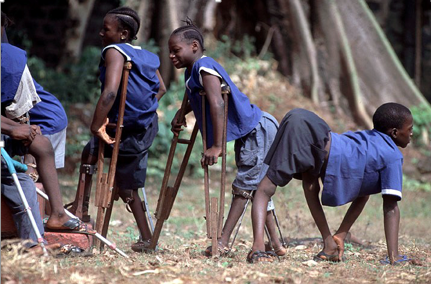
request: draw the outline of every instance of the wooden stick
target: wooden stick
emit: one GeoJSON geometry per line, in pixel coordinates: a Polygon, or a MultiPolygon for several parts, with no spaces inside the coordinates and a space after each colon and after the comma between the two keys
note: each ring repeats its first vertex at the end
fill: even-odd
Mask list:
{"type": "MultiPolygon", "coordinates": [[[[210,217],[211,208],[209,192],[209,178],[208,165],[204,165],[203,167],[204,173],[204,187],[205,201],[206,217],[207,233],[207,237],[210,238],[211,236],[211,226],[215,224],[211,224],[211,215],[210,217]]],[[[205,94],[201,96],[202,100],[202,130],[203,152],[202,156],[203,155],[207,149],[207,144],[206,137],[207,139],[206,119],[206,107],[205,98],[205,94]]]]}
{"type": "MultiPolygon", "coordinates": [[[[195,125],[189,140],[185,139],[180,139],[179,136],[174,136],[172,140],[164,175],[158,201],[155,215],[157,219],[153,234],[151,240],[149,248],[155,250],[162,230],[164,221],[168,219],[181,183],[194,145],[198,130],[197,123],[195,125]],[[172,164],[176,149],[177,143],[187,144],[187,148],[181,164],[179,172],[177,176],[173,187],[169,186],[168,185],[172,164]]],[[[185,118],[185,111],[188,100],[187,94],[185,92],[178,120],[182,122],[185,118]]]]}
{"type": "MultiPolygon", "coordinates": [[[[104,149],[105,143],[101,140],[99,141],[98,170],[98,178],[97,182],[98,196],[96,193],[97,201],[96,205],[98,208],[96,223],[96,231],[101,232],[103,237],[106,237],[113,204],[113,199],[115,196],[113,195],[116,169],[123,125],[127,89],[129,74],[132,67],[131,62],[126,62],[123,67],[123,71],[121,83],[120,98],[120,102],[117,122],[116,127],[115,141],[106,182],[105,181],[103,170],[104,156],[104,149]]],[[[103,250],[103,244],[99,240],[100,249],[103,250]]]]}

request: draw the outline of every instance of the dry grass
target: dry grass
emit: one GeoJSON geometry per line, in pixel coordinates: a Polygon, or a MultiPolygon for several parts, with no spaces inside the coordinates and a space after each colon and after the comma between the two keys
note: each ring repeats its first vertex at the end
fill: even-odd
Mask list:
{"type": "MultiPolygon", "coordinates": [[[[411,191],[405,190],[401,205],[400,252],[416,259],[419,263],[385,267],[378,262],[387,254],[384,239],[381,197],[373,195],[351,232],[370,247],[361,247],[357,245],[346,246],[346,261],[341,263],[317,263],[311,260],[321,249],[320,241],[315,239],[319,234],[307,208],[299,182],[293,182],[286,187],[278,190],[274,199],[283,234],[289,245],[286,256],[271,264],[247,264],[245,258],[251,246],[252,236],[249,210],[246,216],[232,252],[227,258],[206,258],[202,251],[211,243],[206,237],[203,188],[201,179],[185,178],[169,219],[165,223],[160,240],[160,250],[154,254],[139,254],[131,251],[130,244],[135,241],[138,235],[132,216],[126,212],[121,201],[115,204],[108,238],[129,255],[131,259],[126,259],[108,250],[100,253],[94,249],[92,257],[55,257],[43,258],[20,253],[19,245],[11,244],[2,250],[1,261],[1,282],[6,284],[19,283],[44,283],[48,284],[67,283],[119,283],[123,284],[132,283],[431,283],[431,225],[430,192],[411,191]]],[[[264,79],[252,73],[243,72],[232,78],[244,92],[248,94],[253,102],[280,120],[290,108],[301,107],[316,111],[337,132],[354,129],[354,125],[348,117],[336,117],[328,111],[328,106],[315,106],[301,96],[277,74],[269,70],[264,79]]],[[[331,229],[335,231],[348,207],[325,208],[331,229]]],[[[65,202],[74,198],[77,177],[61,177],[65,202]]],[[[160,182],[148,179],[146,189],[152,213],[156,206],[160,182]]],[[[405,164],[409,165],[417,153],[409,150],[405,153],[405,164]]],[[[229,192],[226,196],[226,213],[230,198],[229,192]]],[[[233,181],[231,172],[227,184],[233,181]]]]}
{"type": "MultiPolygon", "coordinates": [[[[351,232],[369,246],[362,247],[355,244],[347,246],[346,261],[342,263],[317,263],[311,260],[321,249],[320,239],[316,239],[318,232],[306,207],[299,184],[296,181],[277,191],[275,201],[284,236],[289,244],[287,256],[272,264],[249,264],[244,260],[251,246],[252,236],[248,210],[233,251],[228,257],[216,258],[208,258],[203,255],[203,251],[210,242],[205,236],[204,207],[203,196],[195,193],[201,190],[201,181],[185,179],[178,196],[170,218],[165,224],[160,241],[160,250],[154,254],[142,254],[131,252],[130,245],[138,235],[131,215],[127,213],[120,202],[116,203],[108,237],[131,257],[126,259],[109,250],[101,253],[94,249],[92,257],[75,257],[69,256],[41,258],[27,254],[19,253],[19,245],[13,243],[2,250],[2,283],[136,283],[327,283],[431,283],[431,256],[429,219],[431,212],[425,210],[431,193],[406,192],[405,197],[401,203],[402,219],[400,234],[400,252],[416,259],[419,263],[394,266],[383,266],[379,262],[385,255],[386,250],[382,225],[381,198],[374,195],[351,232]]],[[[336,228],[347,208],[325,208],[332,228],[336,228]]],[[[150,201],[157,200],[157,188],[148,185],[147,189],[150,201]]]]}

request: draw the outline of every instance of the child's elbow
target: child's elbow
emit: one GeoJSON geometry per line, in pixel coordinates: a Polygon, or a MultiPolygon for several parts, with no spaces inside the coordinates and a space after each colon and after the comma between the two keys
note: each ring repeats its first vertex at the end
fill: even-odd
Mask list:
{"type": "Polygon", "coordinates": [[[394,196],[383,195],[383,210],[385,214],[393,212],[398,209],[398,198],[394,196]]]}

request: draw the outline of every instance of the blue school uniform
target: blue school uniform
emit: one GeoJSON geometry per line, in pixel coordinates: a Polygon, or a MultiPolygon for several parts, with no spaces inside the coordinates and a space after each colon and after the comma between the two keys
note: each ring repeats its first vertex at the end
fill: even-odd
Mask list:
{"type": "MultiPolygon", "coordinates": [[[[41,126],[41,130],[44,135],[49,135],[57,133],[63,130],[67,125],[67,116],[60,102],[51,94],[45,90],[34,80],[33,80],[37,93],[42,101],[33,106],[33,108],[29,111],[30,117],[30,123],[41,126]]],[[[27,61],[26,53],[25,51],[10,44],[2,43],[2,73],[1,78],[2,82],[1,101],[5,106],[13,100],[15,96],[23,74],[27,61]]]]}
{"type": "Polygon", "coordinates": [[[59,132],[66,128],[68,123],[67,116],[64,109],[59,100],[55,96],[43,89],[43,87],[33,80],[37,93],[42,101],[37,104],[29,111],[31,124],[37,124],[41,129],[43,135],[51,135],[59,132]]]}
{"type": "MultiPolygon", "coordinates": [[[[138,46],[134,46],[126,43],[127,44],[113,44],[106,47],[102,50],[102,54],[100,66],[101,73],[99,78],[102,84],[102,92],[104,87],[106,69],[104,55],[109,48],[114,48],[124,56],[126,61],[132,63],[132,69],[130,70],[127,88],[127,93],[123,124],[125,132],[130,131],[136,132],[145,128],[151,124],[156,113],[158,102],[156,96],[160,83],[158,78],[156,72],[160,65],[158,56],[138,46]]],[[[116,122],[118,117],[119,104],[120,100],[120,89],[116,100],[108,115],[109,122],[116,122]]]]}
{"type": "MultiPolygon", "coordinates": [[[[124,56],[125,60],[132,63],[132,68],[129,74],[127,89],[126,103],[123,123],[124,127],[121,139],[116,170],[116,184],[121,190],[128,189],[136,189],[145,186],[148,155],[148,151],[158,131],[158,119],[156,111],[158,106],[156,95],[158,91],[160,83],[156,72],[160,64],[158,56],[137,46],[133,46],[129,44],[115,44],[105,47],[102,51],[102,56],[100,66],[101,73],[100,77],[103,92],[106,69],[104,65],[104,55],[108,48],[114,48],[124,56]]],[[[120,96],[120,89],[116,100],[108,115],[110,122],[116,122],[118,116],[120,96]]],[[[86,146],[86,150],[92,155],[97,156],[98,151],[99,139],[95,135],[86,146]]],[[[109,145],[105,150],[105,157],[111,157],[112,153],[113,145],[109,145]]],[[[112,136],[115,134],[109,130],[108,134],[112,136]]]]}
{"type": "Polygon", "coordinates": [[[402,197],[402,171],[403,157],[401,152],[391,138],[387,135],[376,130],[368,130],[364,131],[352,132],[351,131],[341,134],[331,133],[331,146],[323,185],[322,198],[322,204],[330,206],[339,206],[345,204],[354,200],[358,197],[379,193],[396,196],[400,200],[402,197]]]}
{"type": "MultiPolygon", "coordinates": [[[[250,103],[248,97],[239,90],[231,80],[229,76],[222,66],[213,59],[209,57],[204,56],[194,63],[191,71],[187,69],[185,77],[187,94],[199,127],[202,132],[202,98],[199,94],[199,91],[204,90],[201,74],[202,70],[221,79],[221,84],[230,86],[231,94],[229,95],[228,110],[227,135],[227,142],[240,138],[246,135],[256,127],[260,120],[263,112],[256,106],[250,103]]],[[[208,99],[206,103],[207,139],[207,147],[210,148],[213,144],[213,126],[210,115],[208,99]]]]}
{"type": "Polygon", "coordinates": [[[21,78],[27,63],[27,59],[26,52],[23,50],[7,43],[1,43],[1,48],[1,104],[11,102],[14,98],[21,80],[21,78]]]}

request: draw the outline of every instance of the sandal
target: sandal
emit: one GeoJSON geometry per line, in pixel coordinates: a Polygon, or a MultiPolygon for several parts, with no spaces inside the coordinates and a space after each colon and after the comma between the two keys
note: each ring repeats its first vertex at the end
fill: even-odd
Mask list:
{"type": "Polygon", "coordinates": [[[318,254],[314,256],[314,261],[318,262],[323,261],[338,262],[340,261],[339,256],[338,254],[330,255],[326,253],[322,250],[322,251],[318,253],[318,254]]]}
{"type": "Polygon", "coordinates": [[[131,245],[131,249],[136,252],[141,252],[139,253],[146,252],[153,252],[152,248],[151,250],[150,248],[151,240],[139,240],[138,242],[134,243],[131,245]]]}
{"type": "Polygon", "coordinates": [[[276,255],[272,252],[266,252],[258,250],[256,251],[250,251],[246,259],[247,262],[252,264],[255,263],[263,263],[267,262],[272,263],[273,261],[273,257],[274,255],[278,257],[277,255],[276,255]]]}
{"type": "Polygon", "coordinates": [[[84,223],[80,220],[76,218],[72,218],[70,219],[61,225],[63,226],[59,228],[50,228],[45,225],[47,225],[45,222],[44,226],[45,231],[50,232],[58,232],[77,233],[93,235],[97,232],[96,231],[89,228],[86,223],[84,223]]]}
{"type": "Polygon", "coordinates": [[[39,180],[39,175],[38,173],[36,164],[32,163],[27,163],[27,168],[28,168],[26,172],[35,183],[39,180]]]}
{"type": "MultiPolygon", "coordinates": [[[[403,262],[409,262],[413,260],[409,258],[405,255],[400,255],[398,256],[402,258],[397,260],[393,263],[394,265],[399,264],[403,262]]],[[[386,265],[387,265],[391,264],[388,255],[384,260],[380,260],[380,263],[386,265]]]]}

